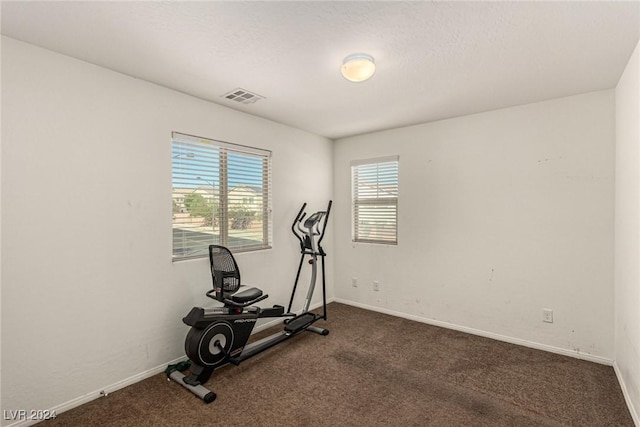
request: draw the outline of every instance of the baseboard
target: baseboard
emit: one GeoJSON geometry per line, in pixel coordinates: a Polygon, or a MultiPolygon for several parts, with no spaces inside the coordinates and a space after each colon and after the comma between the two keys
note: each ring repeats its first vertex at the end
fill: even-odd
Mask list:
{"type": "Polygon", "coordinates": [[[336,302],[368,310],[403,318],[410,320],[467,333],[509,343],[558,354],[568,356],[609,366],[613,366],[613,360],[606,358],[583,353],[548,345],[494,333],[446,322],[431,319],[364,304],[339,298],[334,298],[336,302]]]}
{"type": "Polygon", "coordinates": [[[614,360],[613,367],[615,373],[619,383],[628,408],[636,427],[640,427],[640,416],[638,412],[639,409],[634,406],[625,383],[623,379],[622,375],[616,362],[614,360]]]}
{"type": "MultiPolygon", "coordinates": [[[[49,413],[58,415],[64,412],[72,409],[101,397],[104,397],[113,392],[153,376],[159,373],[164,372],[168,365],[177,363],[185,359],[185,356],[182,357],[137,374],[95,391],[86,394],[56,406],[50,409],[49,413]]],[[[10,424],[4,427],[24,427],[33,425],[42,421],[38,420],[26,419],[10,424]]]]}
{"type": "MultiPolygon", "coordinates": [[[[61,414],[62,413],[109,394],[123,388],[153,376],[159,373],[164,372],[168,365],[177,363],[186,360],[186,356],[182,356],[178,358],[120,381],[113,384],[58,405],[50,409],[49,413],[61,414]]],[[[252,333],[256,333],[282,323],[282,319],[278,318],[274,320],[255,327],[252,333]]],[[[7,427],[25,427],[33,425],[41,421],[40,420],[26,419],[4,426],[7,427]]],[[[322,302],[309,306],[312,310],[322,307],[322,302]]],[[[333,302],[336,298],[328,298],[327,303],[333,302]]]]}

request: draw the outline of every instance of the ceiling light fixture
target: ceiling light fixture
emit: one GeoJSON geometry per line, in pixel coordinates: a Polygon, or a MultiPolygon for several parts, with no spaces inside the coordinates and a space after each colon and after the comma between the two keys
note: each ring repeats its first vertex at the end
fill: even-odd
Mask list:
{"type": "Polygon", "coordinates": [[[360,82],[365,81],[372,77],[375,71],[375,67],[374,58],[368,54],[356,53],[347,56],[343,61],[341,71],[344,78],[352,82],[360,82]]]}

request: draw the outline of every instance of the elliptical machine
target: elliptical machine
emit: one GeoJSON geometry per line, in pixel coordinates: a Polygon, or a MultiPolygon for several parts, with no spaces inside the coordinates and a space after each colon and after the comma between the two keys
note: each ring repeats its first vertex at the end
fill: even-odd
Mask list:
{"type": "Polygon", "coordinates": [[[329,201],[326,211],[315,212],[304,221],[306,202],[302,207],[290,228],[300,243],[301,256],[287,312],[280,304],[269,308],[261,308],[253,305],[269,297],[258,288],[241,285],[239,268],[229,248],[217,245],[209,245],[210,265],[214,288],[206,292],[207,296],[223,303],[223,307],[208,308],[194,307],[182,321],[191,328],[185,340],[185,351],[190,363],[188,377],[181,372],[177,364],[169,366],[166,371],[169,378],[179,383],[207,403],[213,402],[216,397],[215,393],[203,386],[215,369],[230,363],[235,365],[304,331],[308,331],[327,336],[330,330],[313,326],[316,321],[327,318],[326,309],[325,252],[321,246],[333,201],[329,201]],[[246,345],[258,318],[285,318],[283,331],[246,345]],[[304,260],[307,255],[312,269],[310,282],[301,314],[297,315],[291,311],[304,260]],[[318,258],[321,262],[323,297],[323,314],[310,313],[309,308],[317,279],[318,258]]]}

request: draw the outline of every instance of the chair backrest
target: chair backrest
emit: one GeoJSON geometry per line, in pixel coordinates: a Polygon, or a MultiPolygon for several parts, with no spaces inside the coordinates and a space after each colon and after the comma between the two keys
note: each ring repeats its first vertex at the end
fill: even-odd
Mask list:
{"type": "Polygon", "coordinates": [[[223,246],[215,245],[209,245],[209,251],[210,265],[216,299],[223,301],[225,297],[229,297],[239,289],[241,282],[239,268],[232,254],[229,249],[223,246]]]}

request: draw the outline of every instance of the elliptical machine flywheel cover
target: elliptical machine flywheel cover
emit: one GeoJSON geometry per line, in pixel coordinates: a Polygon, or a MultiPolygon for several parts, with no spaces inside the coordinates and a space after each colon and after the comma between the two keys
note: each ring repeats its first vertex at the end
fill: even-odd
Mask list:
{"type": "Polygon", "coordinates": [[[227,358],[224,353],[229,354],[233,346],[234,336],[233,329],[229,323],[225,322],[215,322],[203,329],[192,327],[188,333],[185,342],[185,351],[187,356],[194,362],[200,365],[210,367],[218,366],[227,362],[227,358]],[[220,350],[216,344],[217,341],[224,350],[224,352],[220,350]]]}

